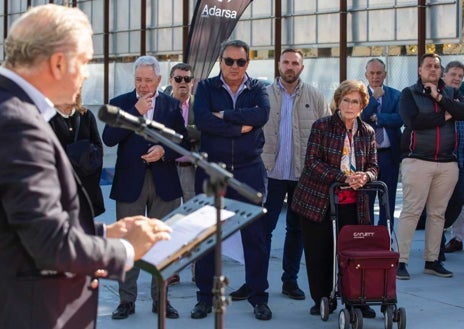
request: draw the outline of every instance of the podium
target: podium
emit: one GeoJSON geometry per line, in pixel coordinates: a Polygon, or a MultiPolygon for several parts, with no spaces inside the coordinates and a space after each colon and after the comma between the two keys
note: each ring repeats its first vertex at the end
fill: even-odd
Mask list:
{"type": "MultiPolygon", "coordinates": [[[[255,205],[234,200],[223,198],[223,209],[230,217],[221,222],[219,235],[217,229],[216,213],[214,213],[214,221],[206,227],[198,228],[194,237],[182,242],[167,253],[166,257],[156,260],[155,264],[149,256],[150,252],[156,253],[157,248],[164,248],[161,243],[155,244],[151,251],[140,260],[136,262],[136,266],[150,273],[156,277],[158,285],[158,329],[165,329],[165,324],[166,302],[167,298],[166,293],[167,286],[166,279],[178,272],[197,259],[214,248],[218,239],[217,236],[222,236],[220,242],[256,219],[265,214],[265,209],[255,205]]],[[[214,197],[208,197],[204,194],[200,194],[173,211],[162,219],[171,226],[181,223],[182,219],[195,212],[210,207],[216,207],[214,197]]],[[[172,236],[177,235],[174,229],[172,236]]],[[[167,250],[162,250],[165,255],[167,250]]]]}

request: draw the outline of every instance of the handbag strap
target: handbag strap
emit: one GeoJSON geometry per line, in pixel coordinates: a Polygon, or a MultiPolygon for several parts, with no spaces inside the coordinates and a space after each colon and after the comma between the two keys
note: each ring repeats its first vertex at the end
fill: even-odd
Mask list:
{"type": "Polygon", "coordinates": [[[77,142],[79,130],[80,128],[80,114],[81,113],[77,112],[76,121],[76,125],[74,138],[74,142],[77,142]]]}

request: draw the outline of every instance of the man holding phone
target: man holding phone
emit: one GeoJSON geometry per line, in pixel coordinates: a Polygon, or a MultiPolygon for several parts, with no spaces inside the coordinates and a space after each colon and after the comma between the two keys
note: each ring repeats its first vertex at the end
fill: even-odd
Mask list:
{"type": "MultiPolygon", "coordinates": [[[[179,155],[161,143],[154,143],[146,140],[130,130],[105,125],[102,138],[107,147],[118,145],[118,154],[115,167],[115,173],[110,198],[116,200],[116,212],[117,218],[127,217],[123,214],[140,215],[146,215],[150,217],[161,218],[179,206],[182,193],[175,162],[179,155]]],[[[116,106],[133,115],[156,121],[184,136],[183,143],[184,148],[188,146],[187,132],[185,128],[179,101],[157,90],[161,79],[159,62],[152,56],[141,56],[134,63],[135,90],[111,99],[110,104],[116,106]]],[[[137,295],[137,286],[136,281],[141,270],[135,267],[126,274],[125,282],[119,284],[120,304],[112,314],[112,319],[124,319],[135,312],[135,302],[137,295]]],[[[157,313],[158,309],[157,298],[156,280],[152,277],[151,294],[153,302],[152,312],[157,313]]],[[[178,318],[178,312],[167,302],[166,315],[169,318],[178,318]]]]}

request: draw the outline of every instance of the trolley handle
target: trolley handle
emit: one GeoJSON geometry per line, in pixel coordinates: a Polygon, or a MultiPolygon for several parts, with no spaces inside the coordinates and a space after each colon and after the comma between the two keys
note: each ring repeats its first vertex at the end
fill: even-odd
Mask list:
{"type": "MultiPolygon", "coordinates": [[[[367,183],[362,187],[355,191],[374,192],[379,192],[380,205],[384,208],[387,215],[391,212],[389,212],[388,191],[388,188],[384,182],[376,180],[377,181],[372,181],[367,183]]],[[[335,189],[349,189],[349,184],[339,182],[335,182],[330,186],[329,191],[330,207],[331,217],[336,218],[336,206],[338,203],[338,196],[335,189]]]]}

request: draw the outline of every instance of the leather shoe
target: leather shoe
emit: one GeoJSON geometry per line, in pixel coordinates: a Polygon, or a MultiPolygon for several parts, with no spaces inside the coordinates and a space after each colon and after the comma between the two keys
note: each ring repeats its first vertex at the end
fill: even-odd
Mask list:
{"type": "MultiPolygon", "coordinates": [[[[168,302],[166,304],[166,318],[175,319],[179,318],[179,315],[177,310],[168,302]]],[[[155,301],[152,305],[152,312],[154,313],[158,313],[158,303],[156,302],[155,301]]]]}
{"type": "Polygon", "coordinates": [[[135,303],[133,302],[121,302],[116,309],[112,314],[112,319],[123,319],[127,318],[130,314],[134,314],[135,312],[135,303]]]}
{"type": "Polygon", "coordinates": [[[237,301],[244,300],[248,299],[249,295],[250,295],[251,291],[246,284],[243,284],[239,289],[231,293],[230,296],[233,301],[237,301]]]}
{"type": "Polygon", "coordinates": [[[269,307],[266,303],[262,304],[259,304],[255,305],[254,310],[254,314],[256,319],[261,320],[270,320],[272,317],[272,312],[269,307]]]}
{"type": "Polygon", "coordinates": [[[212,306],[207,304],[206,302],[200,301],[194,307],[191,312],[191,318],[196,319],[201,319],[206,317],[209,312],[210,314],[212,310],[212,306]]]}
{"type": "Polygon", "coordinates": [[[445,246],[444,252],[446,253],[450,253],[463,250],[463,243],[462,241],[458,241],[456,238],[452,238],[445,246]]]}
{"type": "Polygon", "coordinates": [[[298,287],[297,283],[284,283],[282,287],[282,294],[287,295],[289,298],[297,300],[303,300],[305,299],[305,295],[303,291],[298,287]]]}
{"type": "Polygon", "coordinates": [[[310,309],[310,314],[313,315],[318,315],[322,314],[320,312],[320,306],[318,305],[313,305],[310,309]]]}

